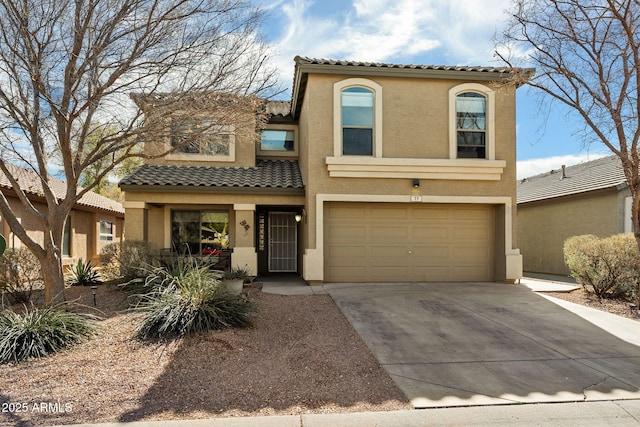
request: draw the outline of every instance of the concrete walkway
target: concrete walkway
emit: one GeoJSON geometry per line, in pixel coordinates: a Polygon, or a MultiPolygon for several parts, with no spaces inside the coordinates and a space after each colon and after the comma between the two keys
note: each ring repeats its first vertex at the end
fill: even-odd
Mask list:
{"type": "Polygon", "coordinates": [[[594,427],[610,426],[623,427],[640,425],[640,400],[620,401],[526,405],[493,406],[378,412],[339,414],[313,414],[285,416],[224,418],[177,421],[137,422],[122,424],[83,424],[76,427],[230,427],[365,427],[387,426],[410,427],[437,426],[507,426],[511,427],[532,426],[594,427]]]}

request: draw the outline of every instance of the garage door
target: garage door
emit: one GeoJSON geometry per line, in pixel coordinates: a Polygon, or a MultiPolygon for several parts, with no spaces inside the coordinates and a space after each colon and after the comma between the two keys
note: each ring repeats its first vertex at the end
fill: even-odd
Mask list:
{"type": "Polygon", "coordinates": [[[325,247],[325,282],[382,282],[459,281],[492,281],[494,277],[495,212],[493,206],[475,205],[443,205],[372,203],[336,203],[325,203],[324,243],[325,247]]]}

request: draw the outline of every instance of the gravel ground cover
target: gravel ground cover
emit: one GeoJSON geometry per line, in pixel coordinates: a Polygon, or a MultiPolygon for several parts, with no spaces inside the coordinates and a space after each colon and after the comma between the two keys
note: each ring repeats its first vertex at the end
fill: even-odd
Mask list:
{"type": "MultiPolygon", "coordinates": [[[[48,358],[15,365],[0,365],[0,426],[17,426],[241,416],[398,410],[411,408],[406,398],[379,364],[328,295],[302,296],[284,296],[264,294],[253,288],[248,292],[259,307],[249,328],[207,332],[166,343],[145,343],[133,339],[135,315],[124,311],[124,294],[111,285],[98,287],[97,306],[102,309],[99,334],[92,340],[48,358]]],[[[93,304],[90,288],[69,288],[67,297],[89,306],[93,304]]]]}
{"type": "Polygon", "coordinates": [[[544,293],[550,296],[586,306],[635,320],[640,322],[640,314],[637,309],[631,308],[632,303],[626,301],[614,299],[605,299],[599,300],[594,294],[586,292],[582,287],[578,289],[570,292],[552,292],[544,293]]]}

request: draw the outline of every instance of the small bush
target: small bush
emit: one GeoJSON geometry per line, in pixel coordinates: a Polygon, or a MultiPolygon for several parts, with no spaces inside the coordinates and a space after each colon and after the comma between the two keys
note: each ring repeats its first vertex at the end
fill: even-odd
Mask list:
{"type": "Polygon", "coordinates": [[[246,265],[243,267],[237,266],[231,269],[231,270],[224,273],[224,279],[230,280],[245,279],[249,277],[250,271],[249,267],[246,265]]]}
{"type": "Polygon", "coordinates": [[[594,293],[599,298],[631,298],[636,296],[640,285],[640,253],[634,237],[629,234],[621,234],[601,239],[592,235],[575,236],[566,240],[564,246],[564,252],[565,262],[569,268],[572,276],[590,292],[594,293]]]}
{"type": "Polygon", "coordinates": [[[194,263],[185,262],[172,269],[158,267],[149,273],[146,284],[150,291],[142,295],[138,295],[138,303],[131,309],[142,314],[141,322],[136,332],[137,337],[143,339],[154,339],[179,337],[193,332],[224,328],[245,326],[250,323],[250,314],[254,309],[254,305],[249,301],[241,297],[229,294],[219,280],[219,276],[205,267],[201,267],[194,263]]]}
{"type": "Polygon", "coordinates": [[[121,279],[130,280],[138,278],[145,278],[148,268],[158,265],[160,251],[157,245],[141,240],[126,240],[121,243],[112,243],[102,248],[100,256],[101,263],[103,267],[103,274],[106,280],[117,279],[121,279]]]}
{"type": "Polygon", "coordinates": [[[19,314],[10,310],[4,310],[0,312],[0,363],[19,362],[32,358],[38,358],[45,357],[58,351],[82,341],[95,333],[95,322],[90,318],[74,313],[65,311],[57,307],[38,309],[33,307],[26,309],[24,314],[19,314]]]}
{"type": "Polygon", "coordinates": [[[42,282],[41,266],[38,260],[32,252],[27,247],[22,247],[17,249],[7,249],[4,254],[0,257],[0,291],[4,292],[8,294],[12,303],[26,303],[30,301],[34,289],[40,287],[42,282]]]}
{"type": "Polygon", "coordinates": [[[99,275],[90,261],[84,263],[81,257],[76,263],[72,265],[69,274],[66,279],[67,283],[72,286],[90,286],[101,282],[99,275]]]}

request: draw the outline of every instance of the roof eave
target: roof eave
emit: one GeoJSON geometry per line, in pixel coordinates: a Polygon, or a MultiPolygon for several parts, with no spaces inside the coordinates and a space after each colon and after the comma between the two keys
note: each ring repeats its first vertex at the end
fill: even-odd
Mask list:
{"type": "Polygon", "coordinates": [[[584,191],[577,191],[575,192],[557,195],[553,195],[522,201],[516,201],[517,205],[540,202],[544,202],[549,201],[556,200],[568,197],[574,197],[586,195],[593,193],[605,192],[611,190],[621,191],[627,188],[626,183],[621,183],[588,190],[584,191]]]}
{"type": "Polygon", "coordinates": [[[305,195],[305,188],[278,187],[242,187],[220,186],[194,186],[172,185],[152,185],[130,184],[120,184],[120,188],[124,191],[135,192],[168,193],[195,193],[218,194],[248,194],[271,195],[305,195]]]}
{"type": "Polygon", "coordinates": [[[306,74],[334,74],[351,76],[356,75],[374,77],[395,77],[401,75],[412,78],[494,82],[512,80],[518,88],[528,82],[535,73],[535,68],[518,68],[502,71],[462,70],[448,69],[450,70],[401,67],[377,66],[363,66],[339,64],[320,64],[308,63],[296,57],[294,79],[291,102],[291,113],[294,118],[298,117],[299,112],[306,87],[306,74]]]}

